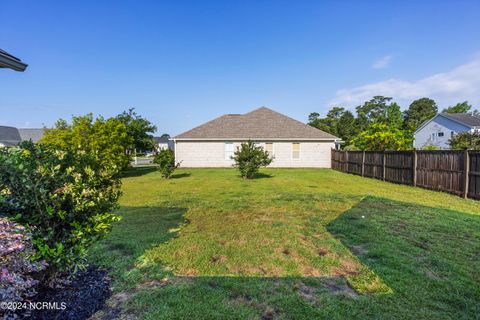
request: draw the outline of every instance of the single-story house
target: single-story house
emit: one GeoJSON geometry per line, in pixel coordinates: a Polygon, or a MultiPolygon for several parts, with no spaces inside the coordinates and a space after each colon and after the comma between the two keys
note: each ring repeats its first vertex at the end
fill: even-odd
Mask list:
{"type": "Polygon", "coordinates": [[[44,129],[19,128],[12,127],[6,126],[0,126],[0,147],[5,147],[14,146],[18,144],[23,141],[29,141],[36,142],[41,139],[44,133],[44,129]]]}
{"type": "Polygon", "coordinates": [[[315,128],[265,107],[261,107],[245,114],[227,114],[173,137],[176,162],[180,162],[182,167],[230,167],[233,163],[232,157],[235,150],[239,147],[241,143],[250,140],[255,142],[271,154],[274,159],[270,165],[272,167],[322,167],[329,168],[331,164],[331,149],[335,148],[340,139],[330,134],[315,128]]]}
{"type": "Polygon", "coordinates": [[[454,135],[463,132],[469,132],[480,131],[480,116],[472,113],[440,113],[431,119],[423,123],[414,133],[414,147],[417,149],[421,149],[427,146],[436,146],[442,149],[450,149],[449,141],[454,135]]]}
{"type": "Polygon", "coordinates": [[[24,71],[27,67],[28,65],[24,63],[19,59],[3,50],[0,49],[0,68],[8,68],[17,71],[24,71]]]}

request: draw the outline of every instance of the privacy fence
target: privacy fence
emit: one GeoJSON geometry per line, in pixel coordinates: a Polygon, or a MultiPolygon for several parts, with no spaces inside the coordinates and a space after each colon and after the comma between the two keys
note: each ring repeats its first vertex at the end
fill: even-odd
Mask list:
{"type": "Polygon", "coordinates": [[[411,185],[428,189],[446,192],[467,198],[480,199],[480,151],[417,151],[346,151],[332,150],[332,168],[339,171],[401,184],[411,185]]]}

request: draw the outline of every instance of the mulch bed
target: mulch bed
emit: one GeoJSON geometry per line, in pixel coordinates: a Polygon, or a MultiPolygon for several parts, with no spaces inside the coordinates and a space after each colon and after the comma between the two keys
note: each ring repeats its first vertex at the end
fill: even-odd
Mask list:
{"type": "Polygon", "coordinates": [[[41,320],[57,320],[61,319],[78,320],[87,319],[104,306],[105,302],[111,295],[110,284],[110,280],[107,274],[107,270],[94,267],[89,267],[87,270],[78,272],[73,278],[61,281],[54,288],[46,287],[38,289],[38,293],[33,300],[36,302],[56,302],[60,310],[37,310],[26,316],[30,319],[41,320]],[[61,311],[62,302],[67,307],[61,311]]]}

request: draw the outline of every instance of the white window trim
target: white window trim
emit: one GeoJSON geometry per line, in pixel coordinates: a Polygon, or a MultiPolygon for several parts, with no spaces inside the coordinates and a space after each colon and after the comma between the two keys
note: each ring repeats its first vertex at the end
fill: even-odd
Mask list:
{"type": "Polygon", "coordinates": [[[291,158],[294,162],[295,161],[301,160],[301,153],[302,147],[300,142],[292,142],[291,145],[291,158]],[[299,153],[299,157],[298,158],[294,158],[293,155],[293,147],[294,143],[298,144],[299,145],[299,149],[298,151],[299,153]]]}
{"type": "Polygon", "coordinates": [[[275,143],[271,142],[266,142],[264,143],[265,147],[264,145],[264,150],[268,152],[266,147],[267,143],[271,144],[272,146],[272,154],[269,154],[269,156],[273,158],[275,155],[275,143]]]}

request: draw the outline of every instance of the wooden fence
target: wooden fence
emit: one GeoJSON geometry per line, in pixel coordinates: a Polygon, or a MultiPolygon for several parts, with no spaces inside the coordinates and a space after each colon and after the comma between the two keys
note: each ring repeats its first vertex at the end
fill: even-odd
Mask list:
{"type": "Polygon", "coordinates": [[[401,184],[411,185],[433,190],[443,191],[467,198],[480,199],[480,151],[398,151],[346,151],[332,150],[332,168],[339,171],[401,184]]]}

